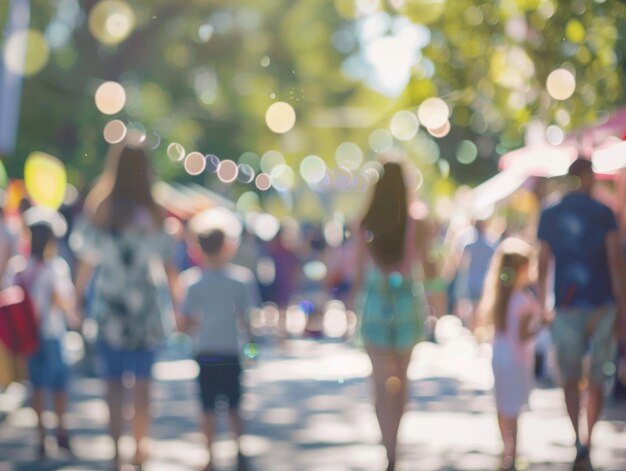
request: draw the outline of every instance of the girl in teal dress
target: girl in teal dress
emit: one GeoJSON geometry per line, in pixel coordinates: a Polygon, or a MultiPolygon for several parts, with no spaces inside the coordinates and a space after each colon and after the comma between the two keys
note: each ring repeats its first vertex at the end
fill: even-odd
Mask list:
{"type": "Polygon", "coordinates": [[[400,423],[408,397],[407,372],[413,348],[424,336],[424,325],[427,315],[427,306],[420,271],[427,275],[433,273],[433,266],[427,260],[428,243],[430,231],[426,224],[413,218],[409,213],[409,196],[402,166],[395,162],[386,162],[383,167],[383,173],[374,188],[370,203],[357,231],[358,247],[356,255],[355,306],[360,322],[359,336],[371,360],[373,372],[372,376],[375,389],[375,408],[389,462],[387,470],[392,471],[395,466],[397,435],[400,423]]]}

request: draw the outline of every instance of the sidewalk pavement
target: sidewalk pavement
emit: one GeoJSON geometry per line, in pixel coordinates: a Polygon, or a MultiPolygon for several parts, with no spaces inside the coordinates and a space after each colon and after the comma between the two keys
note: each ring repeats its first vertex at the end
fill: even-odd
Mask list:
{"type": "MultiPolygon", "coordinates": [[[[365,354],[345,344],[292,339],[281,348],[273,346],[262,347],[259,359],[247,369],[243,380],[247,391],[242,407],[248,429],[242,445],[251,462],[251,470],[292,471],[376,471],[385,469],[386,464],[371,400],[369,380],[370,364],[365,354]]],[[[411,400],[400,430],[399,471],[458,470],[497,470],[501,448],[491,388],[490,350],[487,346],[479,347],[461,330],[441,338],[442,344],[423,343],[416,348],[409,372],[411,383],[411,400]]],[[[73,470],[109,470],[112,447],[105,431],[107,414],[103,398],[103,383],[98,379],[82,377],[73,381],[70,423],[77,460],[69,460],[55,451],[53,441],[48,441],[51,457],[45,464],[35,462],[35,416],[30,408],[19,408],[0,427],[0,471],[68,469],[73,470]]],[[[156,381],[153,402],[154,423],[152,429],[151,457],[145,468],[149,471],[199,470],[208,456],[197,428],[199,409],[195,394],[195,364],[190,360],[170,360],[166,358],[155,366],[156,381]]],[[[531,397],[530,411],[521,417],[519,469],[538,471],[562,471],[571,469],[574,456],[573,438],[559,389],[535,389],[531,397]]],[[[626,409],[623,404],[609,406],[595,433],[592,460],[596,470],[626,471],[626,409]]],[[[236,450],[221,421],[215,459],[219,470],[234,470],[236,450]]],[[[123,440],[122,451],[127,457],[132,454],[131,440],[123,440]]],[[[45,416],[51,426],[53,417],[45,416]]]]}
{"type": "Polygon", "coordinates": [[[25,404],[27,397],[27,389],[23,384],[13,383],[5,389],[0,391],[0,423],[8,417],[13,412],[21,408],[25,404]]]}

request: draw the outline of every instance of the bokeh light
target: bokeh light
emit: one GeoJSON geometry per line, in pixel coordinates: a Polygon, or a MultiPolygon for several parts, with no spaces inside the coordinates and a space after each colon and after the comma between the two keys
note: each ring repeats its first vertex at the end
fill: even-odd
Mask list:
{"type": "Polygon", "coordinates": [[[340,338],[347,334],[349,326],[348,323],[348,318],[346,314],[345,306],[339,301],[333,301],[329,302],[324,315],[323,324],[323,331],[326,336],[332,338],[340,338]]]}
{"type": "Polygon", "coordinates": [[[456,152],[456,157],[459,162],[463,164],[469,164],[475,161],[478,154],[478,150],[476,145],[472,142],[468,140],[462,140],[458,145],[456,152]]]}
{"type": "Polygon", "coordinates": [[[348,169],[344,167],[339,167],[334,173],[334,184],[336,189],[340,191],[346,191],[352,188],[355,179],[353,173],[348,169]]]}
{"type": "Polygon", "coordinates": [[[273,187],[279,191],[288,191],[292,189],[295,183],[295,174],[291,168],[287,165],[282,164],[274,168],[270,174],[271,179],[273,187]]]}
{"type": "Polygon", "coordinates": [[[127,131],[127,127],[122,121],[118,120],[112,120],[106,124],[103,131],[103,135],[106,142],[110,144],[116,144],[122,141],[126,137],[127,131]]]}
{"type": "Polygon", "coordinates": [[[428,128],[428,131],[431,136],[438,138],[442,138],[448,135],[451,129],[451,126],[450,121],[446,121],[446,123],[442,127],[434,129],[428,128]]]}
{"type": "Polygon", "coordinates": [[[30,76],[35,74],[42,70],[48,63],[50,55],[49,47],[42,33],[36,30],[30,30],[14,32],[6,41],[3,55],[5,67],[13,73],[19,75],[30,76]]]}
{"type": "Polygon", "coordinates": [[[238,164],[246,164],[253,168],[254,171],[257,172],[260,170],[260,157],[256,153],[247,151],[241,154],[238,160],[238,164]]]}
{"type": "Polygon", "coordinates": [[[380,162],[376,161],[372,161],[365,163],[362,169],[362,175],[366,178],[370,185],[374,185],[379,181],[384,172],[384,167],[380,162]]]}
{"type": "Polygon", "coordinates": [[[118,44],[126,39],[131,33],[135,26],[136,20],[134,11],[127,2],[120,0],[101,0],[90,11],[88,22],[90,31],[97,40],[103,44],[112,46],[118,44]]]}
{"type": "Polygon", "coordinates": [[[438,129],[444,127],[449,117],[450,111],[446,102],[441,99],[436,97],[432,97],[425,100],[421,103],[418,109],[418,114],[419,122],[427,128],[432,129],[438,129]]]}
{"type": "Polygon", "coordinates": [[[341,167],[348,170],[355,170],[359,168],[363,161],[363,153],[360,147],[354,143],[350,142],[344,142],[338,146],[335,156],[337,164],[341,167]]]}
{"type": "Polygon", "coordinates": [[[319,156],[311,155],[304,158],[301,163],[299,168],[302,179],[310,184],[317,184],[325,177],[327,169],[325,163],[319,156]]]}
{"type": "Polygon", "coordinates": [[[396,113],[393,117],[390,123],[390,131],[395,138],[402,141],[408,141],[415,137],[419,129],[419,122],[417,117],[414,113],[404,110],[396,113]]]}
{"type": "Polygon", "coordinates": [[[157,149],[160,145],[161,143],[161,139],[160,135],[156,132],[152,131],[154,132],[151,132],[147,133],[145,140],[146,141],[146,145],[149,149],[153,150],[157,149]]]}
{"type": "Polygon", "coordinates": [[[203,24],[198,27],[198,38],[201,43],[208,43],[214,35],[215,29],[212,24],[203,24]]]}
{"type": "Polygon", "coordinates": [[[349,19],[355,19],[358,15],[358,11],[357,4],[356,0],[333,0],[334,5],[337,12],[344,18],[349,19]]]}
{"type": "Polygon", "coordinates": [[[546,131],[546,137],[548,142],[553,145],[558,145],[562,144],[565,138],[565,134],[562,128],[558,126],[554,125],[549,125],[546,131]]]}
{"type": "Polygon", "coordinates": [[[266,124],[271,131],[280,134],[288,133],[294,126],[296,122],[296,114],[294,108],[289,104],[285,102],[275,102],[267,110],[265,117],[266,124]]]}
{"type": "Polygon", "coordinates": [[[344,237],[344,225],[339,221],[334,219],[327,222],[324,227],[324,237],[327,244],[331,247],[340,247],[343,241],[344,237]]]}
{"type": "Polygon", "coordinates": [[[561,68],[551,72],[547,78],[546,85],[547,90],[551,97],[557,100],[566,100],[574,94],[576,87],[576,80],[571,71],[561,68]]]}
{"type": "Polygon", "coordinates": [[[389,131],[385,129],[375,129],[370,135],[368,141],[371,150],[375,152],[385,152],[389,150],[393,147],[394,141],[393,135],[389,131]]]}
{"type": "Polygon", "coordinates": [[[248,164],[243,163],[239,163],[238,167],[239,167],[238,175],[237,180],[242,183],[248,184],[254,181],[255,176],[255,172],[252,166],[248,164]]]}
{"type": "Polygon", "coordinates": [[[179,143],[174,142],[168,145],[167,154],[171,161],[176,162],[180,162],[185,158],[186,152],[184,147],[179,143]]]}
{"type": "Polygon", "coordinates": [[[203,154],[199,152],[195,151],[189,153],[185,159],[184,164],[184,168],[186,172],[190,175],[195,176],[199,175],[205,171],[206,167],[206,160],[203,154]]]}
{"type": "Polygon", "coordinates": [[[247,191],[240,196],[237,201],[236,207],[238,212],[243,213],[243,214],[252,212],[256,213],[260,213],[262,211],[261,202],[259,196],[256,192],[252,191],[247,191]]]}
{"type": "Polygon", "coordinates": [[[256,178],[255,180],[255,184],[257,188],[261,191],[266,191],[270,189],[272,184],[271,178],[268,174],[264,173],[260,173],[256,178]]]}
{"type": "Polygon", "coordinates": [[[306,278],[313,281],[321,281],[327,277],[328,271],[326,264],[318,260],[306,262],[303,266],[303,272],[306,278]]]}
{"type": "Polygon", "coordinates": [[[270,150],[265,153],[262,157],[260,163],[260,167],[262,171],[269,174],[276,167],[285,164],[285,159],[282,153],[278,151],[274,150],[270,150]]]}
{"type": "Polygon", "coordinates": [[[220,163],[220,158],[213,154],[207,154],[206,156],[205,154],[206,167],[206,171],[210,173],[216,173],[219,167],[220,163]]]}
{"type": "Polygon", "coordinates": [[[223,160],[219,165],[217,171],[217,175],[220,180],[224,183],[231,183],[235,181],[238,177],[239,167],[234,161],[230,160],[223,160]]]}
{"type": "Polygon", "coordinates": [[[99,111],[107,115],[112,115],[121,111],[124,107],[126,103],[126,93],[124,87],[118,83],[113,81],[109,81],[101,84],[97,89],[95,95],[95,104],[99,111]]]}
{"type": "Polygon", "coordinates": [[[443,15],[445,8],[446,0],[390,0],[391,5],[399,12],[407,17],[416,23],[428,25],[437,22],[443,15]]]}
{"type": "Polygon", "coordinates": [[[137,122],[129,122],[127,126],[127,132],[126,139],[131,145],[144,146],[146,142],[147,135],[147,131],[145,127],[141,123],[137,122]]]}
{"type": "MultiPolygon", "coordinates": [[[[262,241],[269,241],[275,237],[280,229],[280,222],[273,216],[266,213],[256,215],[252,220],[253,231],[262,241]]],[[[270,257],[269,262],[273,264],[272,260],[270,257]]]]}

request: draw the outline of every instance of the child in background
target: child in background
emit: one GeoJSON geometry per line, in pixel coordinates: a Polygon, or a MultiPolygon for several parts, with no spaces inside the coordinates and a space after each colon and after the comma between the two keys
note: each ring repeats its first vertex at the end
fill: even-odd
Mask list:
{"type": "Polygon", "coordinates": [[[479,308],[479,315],[495,327],[493,346],[492,364],[495,383],[495,395],[499,427],[501,432],[504,448],[501,469],[506,470],[515,469],[517,446],[518,417],[523,408],[527,405],[533,381],[534,353],[533,338],[539,330],[536,321],[539,315],[539,305],[528,288],[529,280],[529,270],[532,250],[529,244],[518,238],[508,238],[499,245],[496,251],[486,278],[483,294],[479,308]]]}
{"type": "Polygon", "coordinates": [[[213,470],[213,461],[211,452],[215,431],[215,407],[217,398],[224,397],[228,400],[230,426],[239,446],[237,470],[246,470],[246,461],[239,444],[243,429],[239,408],[241,393],[240,377],[241,373],[240,353],[243,349],[240,341],[242,334],[247,332],[247,314],[251,308],[258,305],[260,299],[255,278],[249,269],[228,263],[236,253],[241,225],[234,215],[223,209],[211,209],[193,218],[191,222],[191,229],[197,236],[204,258],[202,268],[193,268],[182,275],[187,287],[181,311],[181,329],[192,336],[194,353],[200,369],[198,380],[199,384],[201,404],[204,412],[202,428],[206,436],[210,459],[205,469],[213,470]]]}
{"type": "Polygon", "coordinates": [[[75,328],[79,323],[74,310],[74,291],[69,266],[56,252],[57,240],[65,234],[67,225],[60,214],[38,207],[33,207],[23,212],[24,223],[29,228],[30,242],[30,253],[24,270],[16,274],[15,282],[26,287],[31,298],[38,320],[40,339],[39,350],[28,359],[28,372],[33,389],[32,406],[38,418],[39,446],[39,459],[44,459],[46,455],[45,441],[46,431],[42,419],[46,391],[52,391],[54,410],[58,418],[57,443],[59,448],[71,452],[67,430],[65,424],[65,415],[67,407],[67,388],[69,369],[63,356],[62,341],[67,329],[68,320],[75,328]]]}

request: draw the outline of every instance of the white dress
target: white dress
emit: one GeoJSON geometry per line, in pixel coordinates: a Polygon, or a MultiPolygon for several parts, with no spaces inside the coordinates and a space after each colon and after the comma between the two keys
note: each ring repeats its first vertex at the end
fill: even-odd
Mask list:
{"type": "Polygon", "coordinates": [[[511,297],[507,311],[506,330],[496,332],[493,345],[492,365],[495,383],[495,395],[497,411],[507,417],[516,417],[527,404],[533,382],[534,358],[534,347],[532,339],[521,341],[519,335],[522,316],[530,309],[534,314],[538,313],[538,304],[531,294],[523,291],[515,291],[511,297]]]}

